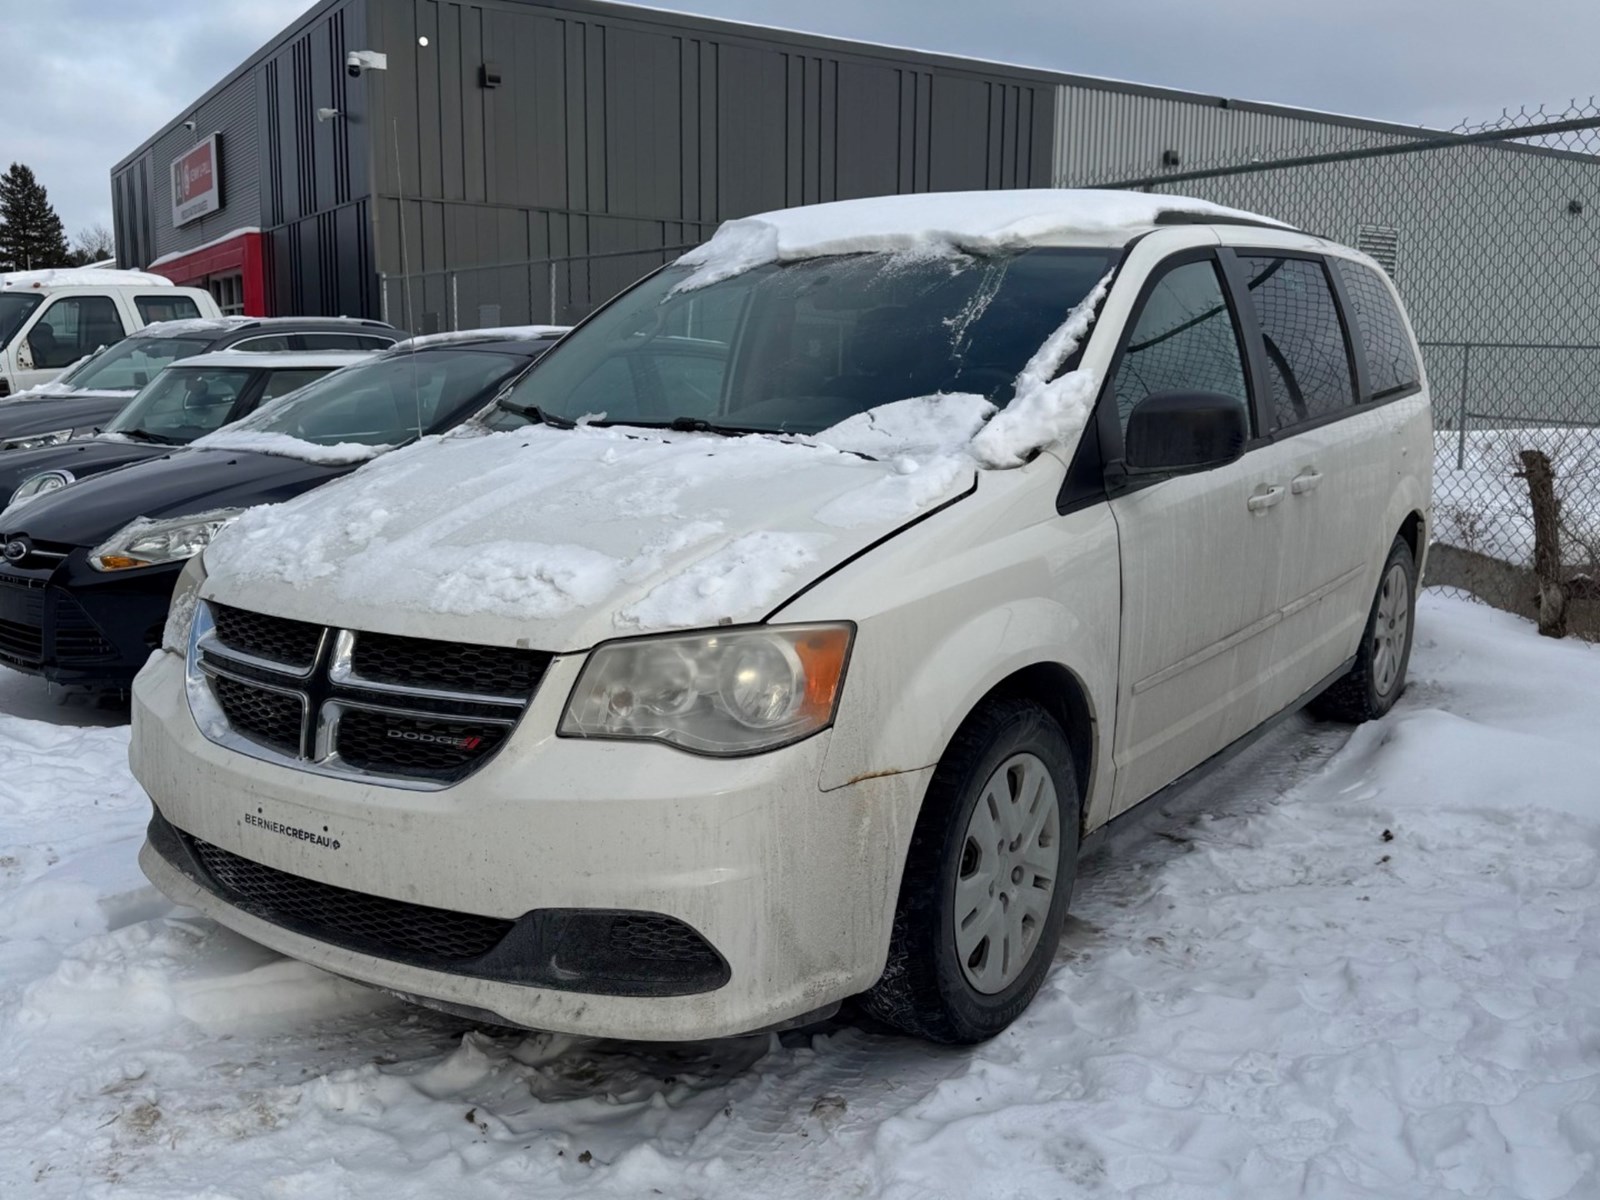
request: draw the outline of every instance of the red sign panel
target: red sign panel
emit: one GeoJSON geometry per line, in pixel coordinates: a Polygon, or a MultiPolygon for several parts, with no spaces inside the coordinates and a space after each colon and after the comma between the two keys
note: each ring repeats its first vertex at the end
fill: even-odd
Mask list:
{"type": "Polygon", "coordinates": [[[219,144],[219,136],[214,133],[171,162],[173,224],[180,226],[222,207],[219,144]]]}

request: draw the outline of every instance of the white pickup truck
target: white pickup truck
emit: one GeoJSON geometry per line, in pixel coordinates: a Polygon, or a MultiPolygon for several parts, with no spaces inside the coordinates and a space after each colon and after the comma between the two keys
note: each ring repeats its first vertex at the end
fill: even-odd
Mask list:
{"type": "Polygon", "coordinates": [[[46,383],[83,357],[149,324],[173,319],[221,316],[214,299],[204,289],[178,288],[162,276],[140,272],[97,268],[72,268],[0,274],[0,398],[46,383]]]}

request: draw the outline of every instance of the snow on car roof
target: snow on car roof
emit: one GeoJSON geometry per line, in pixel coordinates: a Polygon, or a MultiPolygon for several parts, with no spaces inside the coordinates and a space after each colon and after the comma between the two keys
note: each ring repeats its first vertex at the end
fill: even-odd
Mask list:
{"type": "Polygon", "coordinates": [[[1033,189],[1001,191],[930,193],[866,198],[784,209],[725,222],[708,242],[682,256],[678,262],[698,269],[681,287],[698,287],[767,263],[863,252],[926,254],[987,253],[1045,245],[1119,245],[1176,214],[1225,222],[1247,221],[1281,226],[1273,219],[1187,197],[1106,190],[1033,189]]]}
{"type": "Polygon", "coordinates": [[[324,367],[336,368],[363,361],[373,356],[376,351],[307,351],[267,352],[224,349],[183,358],[173,362],[165,369],[172,370],[212,367],[237,367],[276,370],[324,367]]]}
{"type": "Polygon", "coordinates": [[[12,272],[0,275],[0,289],[49,288],[96,286],[174,287],[173,281],[164,276],[145,272],[92,267],[77,268],[56,268],[32,271],[12,272]]]}
{"type": "Polygon", "coordinates": [[[451,331],[420,335],[398,342],[390,349],[395,350],[413,350],[458,342],[494,340],[516,340],[557,337],[564,335],[572,327],[559,325],[525,325],[451,331]]]}

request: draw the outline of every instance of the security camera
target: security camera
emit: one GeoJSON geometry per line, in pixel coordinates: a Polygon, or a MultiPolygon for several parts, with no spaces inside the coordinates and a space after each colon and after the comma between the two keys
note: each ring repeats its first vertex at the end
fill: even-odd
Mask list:
{"type": "Polygon", "coordinates": [[[360,77],[365,70],[387,70],[387,57],[385,53],[370,51],[350,51],[345,57],[347,74],[353,78],[360,77]]]}
{"type": "Polygon", "coordinates": [[[191,132],[195,130],[197,126],[196,120],[192,119],[188,119],[183,122],[183,128],[191,132]]]}

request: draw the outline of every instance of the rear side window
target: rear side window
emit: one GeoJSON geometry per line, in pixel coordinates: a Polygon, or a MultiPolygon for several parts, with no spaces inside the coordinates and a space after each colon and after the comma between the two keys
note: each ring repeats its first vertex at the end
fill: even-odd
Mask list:
{"type": "Polygon", "coordinates": [[[1249,404],[1239,340],[1216,266],[1209,260],[1181,264],[1166,271],[1150,292],[1131,332],[1113,385],[1121,426],[1125,433],[1133,407],[1151,395],[1173,392],[1207,392],[1234,397],[1242,407],[1249,404]]]}
{"type": "Polygon", "coordinates": [[[1359,263],[1337,258],[1336,265],[1354,313],[1355,325],[1361,339],[1371,384],[1372,399],[1381,399],[1418,386],[1421,380],[1420,368],[1402,319],[1389,288],[1376,271],[1359,263]]]}
{"type": "Polygon", "coordinates": [[[330,368],[279,369],[270,373],[258,402],[262,403],[293,392],[328,373],[330,368]]]}
{"type": "Polygon", "coordinates": [[[300,347],[308,351],[352,351],[385,349],[394,343],[395,338],[378,335],[340,333],[321,333],[309,332],[297,336],[300,347]]]}
{"type": "Polygon", "coordinates": [[[172,296],[149,295],[135,297],[134,301],[142,321],[147,324],[173,320],[199,318],[201,314],[194,300],[186,296],[172,296]]]}
{"type": "Polygon", "coordinates": [[[253,337],[228,345],[228,349],[253,352],[285,352],[298,349],[296,335],[280,334],[253,337]]]}
{"type": "Polygon", "coordinates": [[[1239,254],[1239,261],[1245,269],[1248,292],[1264,339],[1276,427],[1283,428],[1318,420],[1350,409],[1357,401],[1343,326],[1321,261],[1255,254],[1239,254]]]}

